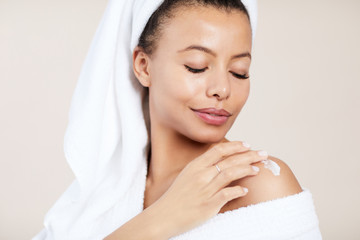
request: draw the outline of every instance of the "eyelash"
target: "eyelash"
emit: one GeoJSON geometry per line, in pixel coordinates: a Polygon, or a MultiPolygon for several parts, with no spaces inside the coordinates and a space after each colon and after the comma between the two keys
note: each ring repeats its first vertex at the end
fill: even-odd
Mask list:
{"type": "MultiPolygon", "coordinates": [[[[195,69],[188,67],[190,66],[184,65],[189,72],[195,73],[195,74],[204,72],[207,68],[207,67],[203,69],[195,69]]],[[[237,74],[236,73],[232,73],[236,78],[243,79],[248,79],[249,77],[249,76],[237,74]]]]}

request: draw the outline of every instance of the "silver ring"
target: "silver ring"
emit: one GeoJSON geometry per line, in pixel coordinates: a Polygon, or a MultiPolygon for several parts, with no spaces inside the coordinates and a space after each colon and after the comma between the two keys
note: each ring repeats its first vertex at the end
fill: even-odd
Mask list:
{"type": "Polygon", "coordinates": [[[215,166],[218,172],[220,173],[221,171],[218,165],[216,164],[215,166]]]}

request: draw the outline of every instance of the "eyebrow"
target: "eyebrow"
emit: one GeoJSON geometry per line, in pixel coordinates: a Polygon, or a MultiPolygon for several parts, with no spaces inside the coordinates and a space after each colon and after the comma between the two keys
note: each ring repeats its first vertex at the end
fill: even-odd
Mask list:
{"type": "MultiPolygon", "coordinates": [[[[196,45],[192,45],[190,46],[189,46],[184,49],[178,51],[178,53],[179,53],[192,50],[197,50],[202,51],[211,55],[215,57],[218,55],[210,49],[202,46],[196,45]]],[[[251,54],[249,52],[245,52],[240,54],[234,55],[230,58],[232,59],[238,58],[249,57],[251,60],[251,54]]]]}

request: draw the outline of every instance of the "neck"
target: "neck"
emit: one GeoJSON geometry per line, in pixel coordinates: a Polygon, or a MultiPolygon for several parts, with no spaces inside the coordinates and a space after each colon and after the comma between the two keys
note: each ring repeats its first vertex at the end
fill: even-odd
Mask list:
{"type": "Polygon", "coordinates": [[[165,182],[174,180],[176,177],[188,163],[208,150],[213,144],[211,143],[200,143],[192,140],[172,130],[163,127],[152,122],[151,125],[151,153],[148,172],[148,180],[153,184],[165,182]]]}

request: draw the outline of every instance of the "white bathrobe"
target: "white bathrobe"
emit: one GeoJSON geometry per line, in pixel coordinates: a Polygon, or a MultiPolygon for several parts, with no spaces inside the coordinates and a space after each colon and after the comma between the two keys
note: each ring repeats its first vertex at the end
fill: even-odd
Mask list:
{"type": "Polygon", "coordinates": [[[214,240],[218,239],[239,240],[318,240],[322,239],[318,224],[318,220],[314,206],[312,196],[308,189],[304,189],[303,192],[290,196],[256,204],[226,212],[218,214],[198,227],[170,239],[172,240],[214,240]]]}

